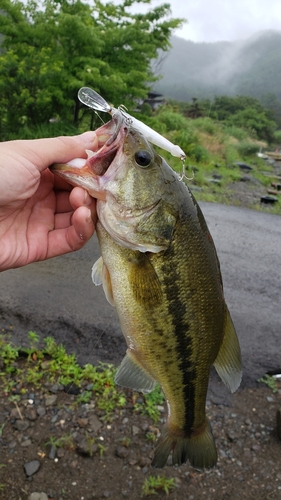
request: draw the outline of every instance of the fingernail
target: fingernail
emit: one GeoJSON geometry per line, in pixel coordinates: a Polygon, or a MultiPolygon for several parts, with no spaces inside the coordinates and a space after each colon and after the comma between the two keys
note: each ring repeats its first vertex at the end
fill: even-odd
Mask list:
{"type": "Polygon", "coordinates": [[[88,216],[87,214],[86,221],[87,223],[91,223],[93,222],[92,217],[91,211],[89,208],[88,212],[88,216]]]}
{"type": "Polygon", "coordinates": [[[87,191],[85,189],[84,194],[84,205],[86,205],[86,206],[91,204],[92,200],[92,199],[87,191]]]}
{"type": "Polygon", "coordinates": [[[80,137],[86,145],[88,144],[92,144],[97,142],[97,137],[95,132],[93,131],[88,131],[80,135],[80,137]]]}

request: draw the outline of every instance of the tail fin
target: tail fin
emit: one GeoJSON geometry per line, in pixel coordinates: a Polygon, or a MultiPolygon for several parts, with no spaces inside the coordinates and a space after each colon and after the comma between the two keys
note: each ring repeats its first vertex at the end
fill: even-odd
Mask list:
{"type": "Polygon", "coordinates": [[[156,446],[155,454],[151,466],[158,468],[163,468],[169,456],[170,452],[172,452],[172,461],[173,465],[181,465],[189,460],[191,465],[196,468],[201,469],[209,468],[215,466],[217,462],[217,452],[210,424],[206,417],[206,421],[204,427],[201,432],[190,437],[182,437],[169,430],[168,424],[166,424],[156,446]]]}

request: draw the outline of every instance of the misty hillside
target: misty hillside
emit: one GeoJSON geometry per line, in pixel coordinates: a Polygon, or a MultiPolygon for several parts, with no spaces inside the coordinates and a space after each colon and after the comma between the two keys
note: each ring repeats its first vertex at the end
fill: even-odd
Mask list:
{"type": "Polygon", "coordinates": [[[246,40],[230,42],[202,43],[196,43],[176,37],[171,38],[172,48],[166,56],[161,55],[155,66],[156,73],[164,77],[155,85],[154,90],[159,91],[168,97],[182,101],[189,101],[192,97],[203,98],[211,98],[215,95],[232,95],[242,94],[260,98],[266,94],[273,93],[281,100],[281,31],[270,30],[260,32],[246,40]]]}

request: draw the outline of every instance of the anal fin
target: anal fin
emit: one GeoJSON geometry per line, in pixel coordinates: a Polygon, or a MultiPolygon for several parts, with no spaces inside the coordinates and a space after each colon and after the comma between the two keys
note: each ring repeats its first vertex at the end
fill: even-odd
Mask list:
{"type": "Polygon", "coordinates": [[[228,309],[226,308],[223,340],[218,354],[216,359],[214,365],[218,374],[224,383],[230,390],[232,392],[236,391],[240,384],[242,376],[242,368],[241,353],[238,338],[228,309]]]}
{"type": "Polygon", "coordinates": [[[140,364],[128,350],[126,354],[123,359],[115,377],[115,383],[121,386],[129,388],[133,390],[142,392],[143,393],[149,393],[155,388],[156,382],[143,368],[140,364]]]}

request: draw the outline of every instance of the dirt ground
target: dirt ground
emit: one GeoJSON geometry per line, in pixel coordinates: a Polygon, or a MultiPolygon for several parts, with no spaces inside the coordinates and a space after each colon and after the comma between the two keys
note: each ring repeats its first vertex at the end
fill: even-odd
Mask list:
{"type": "MultiPolygon", "coordinates": [[[[62,386],[45,385],[39,390],[30,385],[26,393],[16,402],[11,402],[1,386],[0,396],[0,500],[50,499],[55,500],[85,500],[111,498],[117,500],[127,498],[138,500],[144,495],[143,488],[144,482],[151,476],[162,476],[174,479],[174,486],[167,496],[172,500],[181,499],[196,500],[203,499],[243,499],[276,500],[281,498],[281,445],[276,428],[276,414],[281,405],[281,383],[276,394],[263,383],[256,388],[239,389],[228,404],[218,405],[207,399],[207,413],[212,425],[219,456],[218,464],[214,469],[202,472],[192,468],[187,464],[177,468],[167,464],[163,470],[152,469],[150,464],[156,439],[164,422],[155,423],[146,416],[138,414],[134,409],[132,393],[128,392],[128,403],[124,409],[116,410],[110,419],[103,420],[104,412],[96,408],[94,399],[90,404],[77,404],[70,388],[65,391],[62,386]],[[39,469],[33,473],[25,467],[34,465],[39,469]],[[48,496],[33,496],[34,492],[44,493],[48,496]]],[[[168,498],[163,490],[156,490],[150,498],[168,498]]],[[[165,421],[166,407],[160,409],[165,421]]]]}

